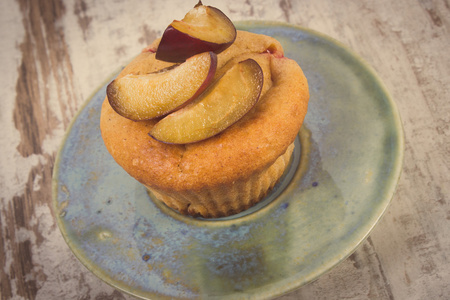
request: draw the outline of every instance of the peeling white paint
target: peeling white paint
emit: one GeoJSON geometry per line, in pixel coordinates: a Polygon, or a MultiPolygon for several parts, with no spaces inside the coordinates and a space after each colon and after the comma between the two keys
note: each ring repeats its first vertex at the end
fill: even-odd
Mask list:
{"type": "Polygon", "coordinates": [[[42,176],[38,174],[37,174],[34,179],[33,182],[33,191],[39,191],[41,189],[40,182],[42,178],[42,176]]]}
{"type": "MultiPolygon", "coordinates": [[[[16,148],[20,141],[20,135],[17,129],[12,127],[13,121],[13,112],[15,105],[15,98],[11,96],[15,94],[16,84],[18,76],[18,71],[21,61],[21,52],[16,50],[20,45],[23,40],[25,32],[22,25],[22,15],[16,1],[2,1],[0,12],[0,27],[5,28],[14,28],[14,30],[2,30],[2,41],[0,44],[0,64],[2,67],[2,73],[7,73],[9,76],[4,76],[0,82],[0,89],[4,95],[10,95],[11,97],[2,99],[2,107],[0,110],[0,136],[0,163],[1,167],[0,172],[0,189],[2,193],[2,198],[7,200],[12,199],[13,196],[20,195],[23,191],[28,178],[29,171],[38,163],[38,156],[32,156],[25,158],[20,155],[16,148]],[[15,177],[9,176],[11,171],[15,169],[20,170],[15,177]]],[[[7,205],[7,203],[2,203],[2,205],[7,205]]]]}
{"type": "Polygon", "coordinates": [[[22,228],[19,228],[15,231],[16,243],[22,243],[26,241],[30,241],[32,245],[36,243],[36,236],[34,232],[25,228],[21,227],[22,228]]]}
{"type": "MultiPolygon", "coordinates": [[[[12,256],[11,241],[10,239],[5,239],[4,242],[5,257],[4,258],[5,262],[3,268],[4,275],[5,274],[10,274],[11,265],[13,264],[13,260],[14,260],[12,256]]],[[[5,236],[4,232],[2,227],[2,236],[5,236]]],[[[2,219],[4,219],[4,217],[2,214],[2,219]]]]}

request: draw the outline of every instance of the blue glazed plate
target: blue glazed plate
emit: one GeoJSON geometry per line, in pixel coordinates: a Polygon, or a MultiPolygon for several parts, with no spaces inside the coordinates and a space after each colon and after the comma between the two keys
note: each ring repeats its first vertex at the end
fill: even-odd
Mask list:
{"type": "Polygon", "coordinates": [[[295,158],[288,173],[274,192],[259,206],[248,212],[228,219],[202,220],[182,216],[159,203],[153,201],[144,188],[117,165],[104,147],[99,130],[99,120],[101,104],[105,96],[105,85],[86,103],[72,123],[56,159],[53,183],[53,201],[59,227],[70,248],[83,264],[97,276],[116,288],[142,299],[157,298],[271,298],[287,292],[314,280],[350,255],[368,235],[385,211],[392,197],[400,174],[403,155],[403,133],[396,106],[371,68],[353,53],[339,43],[319,33],[303,28],[280,23],[251,21],[237,23],[238,28],[275,37],[283,44],[286,56],[296,60],[302,68],[309,81],[311,95],[308,113],[296,147],[295,158]]]}

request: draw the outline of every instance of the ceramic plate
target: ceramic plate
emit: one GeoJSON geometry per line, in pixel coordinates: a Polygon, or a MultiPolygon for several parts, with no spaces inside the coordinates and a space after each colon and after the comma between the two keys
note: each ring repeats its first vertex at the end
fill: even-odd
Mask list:
{"type": "Polygon", "coordinates": [[[403,140],[401,124],[396,106],[371,68],[353,53],[339,43],[317,32],[285,24],[262,22],[242,22],[237,24],[238,28],[275,37],[284,45],[286,56],[296,60],[301,66],[309,81],[311,95],[308,113],[296,147],[295,158],[288,173],[274,193],[257,208],[244,214],[229,219],[199,220],[183,216],[152,200],[143,187],[121,169],[113,160],[103,145],[99,129],[99,119],[101,104],[105,96],[105,87],[101,88],[84,106],[72,123],[56,160],[53,189],[54,203],[58,224],[69,246],[82,263],[97,276],[116,288],[140,298],[271,298],[299,287],[317,278],[350,255],[367,236],[385,211],[392,197],[400,173],[403,153],[403,140]]]}

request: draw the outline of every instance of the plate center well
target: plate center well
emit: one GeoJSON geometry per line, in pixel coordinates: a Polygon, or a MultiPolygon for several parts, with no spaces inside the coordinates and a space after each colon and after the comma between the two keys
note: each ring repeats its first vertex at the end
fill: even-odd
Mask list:
{"type": "Polygon", "coordinates": [[[186,221],[192,220],[215,221],[235,220],[251,214],[262,209],[275,200],[280,196],[291,182],[299,167],[300,162],[305,163],[305,159],[302,159],[302,154],[308,146],[309,140],[307,130],[304,129],[305,125],[300,131],[294,142],[294,149],[288,166],[278,182],[267,195],[263,199],[253,206],[244,211],[230,216],[217,218],[196,218],[189,216],[183,215],[176,210],[171,208],[155,197],[151,192],[147,190],[150,198],[158,208],[162,210],[165,213],[177,219],[181,219],[186,218],[186,221]]]}

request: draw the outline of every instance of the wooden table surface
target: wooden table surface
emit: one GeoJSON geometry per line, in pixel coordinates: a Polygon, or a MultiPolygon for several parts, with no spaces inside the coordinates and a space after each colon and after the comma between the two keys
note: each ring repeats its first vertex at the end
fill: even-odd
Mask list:
{"type": "MultiPolygon", "coordinates": [[[[133,299],[124,293],[114,289],[90,273],[74,256],[63,239],[57,226],[51,204],[52,171],[56,154],[69,123],[83,103],[122,65],[128,61],[162,32],[173,19],[181,19],[196,1],[88,0],[1,0],[0,5],[0,88],[2,92],[0,114],[0,197],[0,233],[1,299],[133,299]]],[[[365,59],[378,73],[397,104],[403,121],[406,144],[403,171],[396,193],[387,212],[366,241],[348,259],[314,282],[284,296],[279,299],[450,299],[450,28],[450,2],[446,0],[367,0],[355,1],[235,0],[221,1],[205,0],[203,4],[217,6],[234,21],[248,19],[282,21],[309,27],[337,39],[365,59]]]]}

